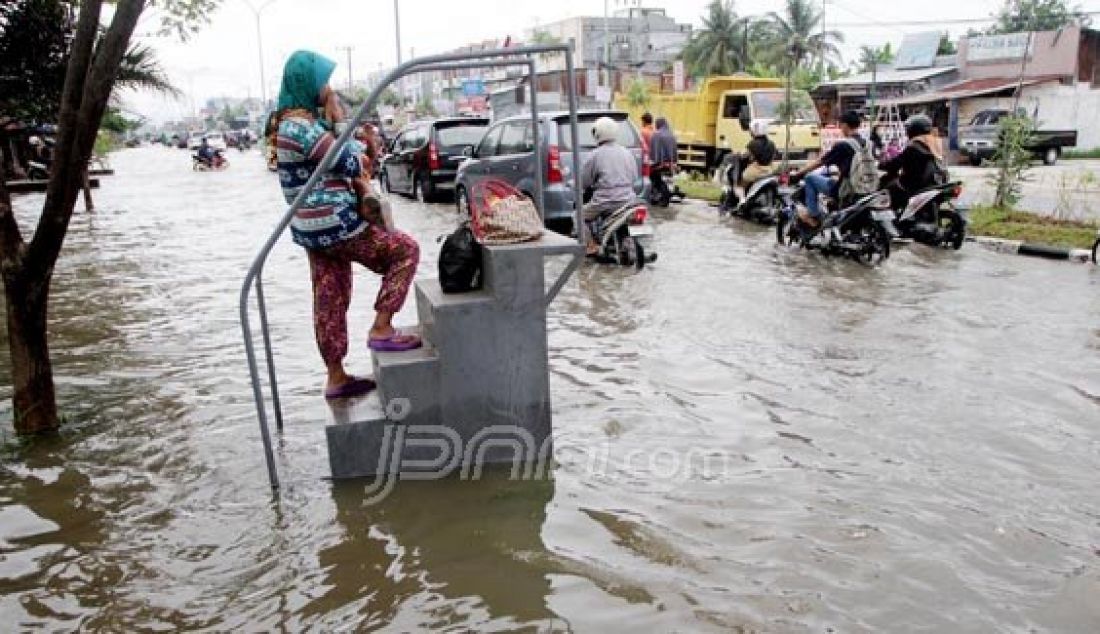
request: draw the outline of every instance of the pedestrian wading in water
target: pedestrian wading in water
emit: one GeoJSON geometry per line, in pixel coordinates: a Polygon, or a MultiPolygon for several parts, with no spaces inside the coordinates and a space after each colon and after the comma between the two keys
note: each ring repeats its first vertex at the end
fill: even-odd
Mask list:
{"type": "MultiPolygon", "coordinates": [[[[376,313],[367,344],[374,351],[405,351],[421,346],[420,338],[397,331],[391,322],[406,300],[419,260],[419,248],[414,238],[387,225],[378,200],[374,198],[366,171],[365,145],[352,139],[340,151],[331,168],[309,193],[289,224],[294,242],[307,250],[312,280],[314,326],[317,343],[328,374],[324,396],[331,399],[361,396],[376,387],[371,379],[348,376],[342,364],[348,350],[347,314],[352,293],[353,263],[366,267],[384,279],[374,306],[376,313]]],[[[336,140],[332,130],[346,118],[337,96],[328,84],[336,63],[311,51],[297,51],[286,61],[275,119],[274,131],[279,179],[286,201],[290,205],[336,140]]]]}

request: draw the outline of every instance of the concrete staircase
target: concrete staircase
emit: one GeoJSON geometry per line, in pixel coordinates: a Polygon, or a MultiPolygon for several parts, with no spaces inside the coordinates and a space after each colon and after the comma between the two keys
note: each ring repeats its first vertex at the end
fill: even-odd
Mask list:
{"type": "Polygon", "coordinates": [[[374,353],[374,370],[385,415],[368,420],[349,420],[326,427],[332,476],[336,479],[414,472],[446,476],[445,471],[492,463],[531,464],[550,455],[551,419],[548,368],[544,259],[549,256],[579,254],[583,249],[573,240],[548,231],[539,241],[516,245],[483,247],[483,289],[469,293],[444,295],[437,279],[418,280],[415,285],[417,308],[424,348],[404,353],[374,353]]]}

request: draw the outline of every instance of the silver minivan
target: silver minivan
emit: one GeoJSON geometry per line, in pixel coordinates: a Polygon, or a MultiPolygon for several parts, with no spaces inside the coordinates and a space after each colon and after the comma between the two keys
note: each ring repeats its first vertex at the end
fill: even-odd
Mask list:
{"type": "MultiPolygon", "coordinates": [[[[506,118],[492,124],[480,141],[470,152],[470,158],[459,166],[456,181],[455,198],[460,214],[468,214],[470,186],[478,179],[491,176],[503,179],[532,198],[535,193],[534,139],[530,114],[506,118]]],[[[540,113],[539,121],[546,154],[542,161],[545,204],[543,215],[546,221],[572,220],[573,216],[573,157],[568,110],[540,113]]],[[[643,199],[648,193],[648,166],[640,134],[625,112],[606,110],[585,110],[578,113],[581,165],[596,145],[592,130],[597,119],[606,115],[619,122],[619,143],[632,151],[638,159],[638,177],[634,188],[643,199]]]]}

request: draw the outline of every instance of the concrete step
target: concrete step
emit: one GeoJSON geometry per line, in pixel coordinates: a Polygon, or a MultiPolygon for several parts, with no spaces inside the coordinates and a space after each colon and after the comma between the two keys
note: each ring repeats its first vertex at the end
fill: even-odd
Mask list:
{"type": "Polygon", "coordinates": [[[399,416],[403,421],[414,419],[413,423],[422,420],[422,416],[433,415],[438,406],[439,378],[440,359],[437,351],[428,341],[420,348],[404,352],[373,352],[375,379],[378,385],[378,393],[381,405],[388,415],[393,415],[395,407],[400,407],[402,412],[399,416]],[[407,406],[393,403],[395,399],[403,399],[408,402],[407,406]]]}
{"type": "Polygon", "coordinates": [[[437,279],[423,279],[415,282],[418,319],[423,337],[438,348],[437,324],[455,318],[443,316],[447,314],[458,316],[473,314],[491,309],[494,301],[493,297],[486,289],[457,294],[444,294],[437,279]]]}

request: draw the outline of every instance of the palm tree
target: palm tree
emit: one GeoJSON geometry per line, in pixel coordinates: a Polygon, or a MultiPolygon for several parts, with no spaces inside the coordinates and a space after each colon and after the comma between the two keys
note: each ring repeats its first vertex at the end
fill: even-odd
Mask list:
{"type": "Polygon", "coordinates": [[[745,70],[750,63],[750,46],[754,30],[752,21],[748,18],[737,17],[733,0],[711,0],[707,10],[707,15],[703,17],[703,27],[697,31],[683,51],[682,56],[693,75],[726,75],[745,70]]]}
{"type": "Polygon", "coordinates": [[[179,89],[173,85],[163,69],[152,48],[142,44],[133,44],[124,55],[116,79],[115,86],[123,88],[148,90],[162,93],[167,96],[178,97],[181,93],[179,89]]]}
{"type": "Polygon", "coordinates": [[[888,43],[883,47],[861,46],[860,53],[858,64],[860,72],[873,72],[882,66],[892,64],[895,58],[895,55],[890,44],[888,43]]]}
{"type": "Polygon", "coordinates": [[[877,99],[877,74],[880,66],[893,63],[895,56],[889,43],[882,47],[861,46],[859,65],[863,72],[870,72],[872,76],[870,99],[870,107],[869,111],[872,117],[876,117],[875,106],[877,99]]]}
{"type": "Polygon", "coordinates": [[[787,0],[785,16],[774,12],[769,13],[768,20],[770,28],[770,42],[767,48],[772,62],[789,70],[803,66],[812,58],[817,58],[823,67],[829,61],[837,62],[840,58],[839,44],[845,41],[842,33],[834,30],[824,31],[820,28],[822,16],[811,0],[787,0]]]}

